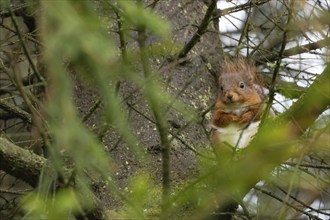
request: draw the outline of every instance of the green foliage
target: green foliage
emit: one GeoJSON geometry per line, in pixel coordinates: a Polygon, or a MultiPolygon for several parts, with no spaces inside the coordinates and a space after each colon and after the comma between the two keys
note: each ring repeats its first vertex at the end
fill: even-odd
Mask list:
{"type": "MultiPolygon", "coordinates": [[[[44,54],[51,84],[47,109],[49,131],[52,139],[48,148],[50,160],[55,167],[64,185],[75,185],[74,189],[63,189],[50,194],[47,192],[57,177],[50,177],[46,175],[41,180],[38,193],[29,195],[23,202],[25,210],[31,210],[26,218],[72,218],[72,214],[78,214],[84,209],[89,209],[92,199],[88,200],[83,197],[91,193],[89,173],[106,179],[108,189],[127,202],[119,215],[128,217],[135,216],[146,217],[146,210],[153,210],[148,212],[155,213],[159,212],[161,195],[159,186],[153,188],[147,175],[137,175],[133,177],[130,185],[128,195],[120,191],[115,181],[108,177],[112,167],[111,158],[105,153],[102,145],[92,132],[86,128],[78,116],[73,98],[72,83],[69,75],[72,70],[82,79],[99,90],[104,106],[104,115],[107,123],[117,131],[143,164],[148,161],[133,133],[129,127],[128,118],[123,106],[114,86],[118,80],[129,79],[136,83],[146,95],[152,94],[155,102],[171,104],[185,112],[184,106],[176,103],[161,87],[155,74],[146,78],[140,76],[130,68],[130,64],[120,60],[116,53],[111,39],[99,17],[89,1],[42,1],[42,35],[45,46],[44,54]],[[71,182],[74,177],[75,183],[71,182]]],[[[168,24],[158,17],[140,6],[123,1],[118,1],[119,9],[124,16],[126,27],[142,28],[165,40],[168,33],[168,24]]],[[[148,51],[157,54],[166,55],[167,51],[165,47],[170,46],[168,40],[164,45],[160,42],[148,51]]]]}
{"type": "Polygon", "coordinates": [[[126,193],[126,197],[129,198],[129,202],[128,202],[115,212],[109,213],[109,217],[116,218],[127,219],[132,217],[145,219],[160,216],[160,209],[161,197],[162,191],[160,186],[155,184],[152,180],[149,173],[145,171],[139,171],[131,177],[128,185],[125,189],[126,193]]]}
{"type": "MultiPolygon", "coordinates": [[[[82,204],[77,194],[73,189],[68,188],[66,189],[62,189],[53,196],[46,197],[36,194],[32,194],[27,197],[23,201],[23,208],[28,212],[24,219],[73,219],[72,214],[79,213],[82,204]]],[[[86,205],[85,203],[82,205],[86,205]]]]}
{"type": "Polygon", "coordinates": [[[0,0],[0,5],[1,7],[6,8],[10,5],[10,1],[8,0],[0,0]]]}
{"type": "Polygon", "coordinates": [[[123,15],[126,20],[133,26],[139,29],[144,29],[148,30],[152,33],[161,38],[165,39],[168,37],[168,33],[170,28],[169,24],[163,19],[162,19],[154,14],[149,10],[144,8],[142,4],[134,4],[130,1],[118,1],[118,3],[123,12],[123,15]]]}

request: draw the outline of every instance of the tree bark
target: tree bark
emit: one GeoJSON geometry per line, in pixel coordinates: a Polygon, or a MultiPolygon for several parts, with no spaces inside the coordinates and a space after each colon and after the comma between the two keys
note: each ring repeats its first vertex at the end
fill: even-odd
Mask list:
{"type": "Polygon", "coordinates": [[[48,163],[46,159],[33,153],[32,151],[21,148],[10,142],[6,139],[0,136],[0,169],[11,175],[24,181],[34,187],[36,187],[38,183],[39,177],[43,168],[47,169],[51,172],[55,172],[48,163]]]}
{"type": "MultiPolygon", "coordinates": [[[[51,165],[46,158],[39,156],[31,151],[21,148],[10,142],[7,139],[0,137],[0,169],[13,176],[24,181],[29,184],[33,187],[37,187],[41,173],[45,168],[45,174],[49,176],[56,175],[56,171],[51,165]]],[[[79,220],[82,219],[102,219],[104,215],[101,209],[97,203],[96,199],[94,199],[95,207],[91,208],[92,209],[83,210],[84,212],[75,214],[75,218],[79,220]]]]}

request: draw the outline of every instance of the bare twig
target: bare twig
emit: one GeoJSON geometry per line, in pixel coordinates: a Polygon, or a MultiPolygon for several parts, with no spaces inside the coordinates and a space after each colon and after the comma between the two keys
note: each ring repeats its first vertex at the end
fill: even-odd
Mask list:
{"type": "Polygon", "coordinates": [[[31,189],[21,190],[12,190],[0,189],[0,193],[10,194],[19,195],[26,195],[27,193],[32,191],[31,189]]]}
{"type": "MultiPolygon", "coordinates": [[[[326,215],[330,216],[330,214],[314,208],[308,205],[295,197],[290,194],[289,194],[291,199],[292,199],[303,206],[304,207],[314,211],[320,214],[326,215]]],[[[288,194],[288,192],[287,192],[279,186],[277,185],[276,187],[285,194],[288,194]]]]}
{"type": "MultiPolygon", "coordinates": [[[[189,123],[188,123],[183,126],[175,133],[168,131],[168,133],[173,137],[168,141],[171,142],[172,142],[173,139],[176,139],[182,143],[186,148],[190,150],[197,155],[202,157],[206,159],[214,159],[209,156],[201,153],[184,141],[179,135],[180,132],[188,126],[189,126],[189,123]]],[[[154,124],[156,124],[156,122],[137,109],[132,105],[128,103],[126,104],[134,111],[143,117],[147,120],[154,124]]]]}
{"type": "Polygon", "coordinates": [[[330,170],[330,165],[324,165],[308,164],[303,164],[305,163],[300,164],[289,162],[287,162],[283,164],[291,166],[296,166],[298,165],[300,167],[312,168],[319,169],[326,169],[330,170]]]}
{"type": "MultiPolygon", "coordinates": [[[[287,57],[303,53],[309,52],[312,50],[314,50],[326,47],[330,45],[330,38],[326,38],[315,42],[306,44],[299,46],[294,47],[283,51],[282,57],[287,57]]],[[[255,58],[258,62],[273,61],[279,58],[278,55],[279,54],[275,54],[269,53],[268,55],[264,55],[260,57],[255,57],[255,58]]]]}
{"type": "Polygon", "coordinates": [[[0,108],[4,109],[6,111],[15,115],[20,118],[24,121],[31,124],[32,122],[32,115],[24,110],[20,108],[15,105],[10,103],[3,99],[0,99],[0,108]]]}
{"type": "MultiPolygon", "coordinates": [[[[267,16],[263,11],[258,9],[258,11],[267,18],[267,21],[271,22],[273,24],[272,28],[270,28],[263,38],[261,40],[257,46],[253,48],[252,52],[250,54],[251,57],[255,52],[259,50],[259,49],[273,32],[274,31],[276,27],[280,30],[284,31],[282,27],[278,25],[278,23],[282,18],[282,16],[278,16],[275,21],[267,16]]],[[[284,11],[283,14],[285,13],[284,11]]]]}
{"type": "Polygon", "coordinates": [[[212,0],[201,23],[197,31],[189,41],[182,49],[178,54],[178,59],[185,57],[187,54],[195,45],[199,40],[200,38],[205,32],[207,28],[213,14],[214,10],[216,7],[216,0],[212,0]]]}
{"type": "Polygon", "coordinates": [[[96,101],[94,103],[88,110],[82,118],[82,121],[85,122],[86,122],[95,111],[100,105],[102,101],[101,98],[102,97],[98,97],[96,101]]]}
{"type": "Polygon", "coordinates": [[[33,61],[32,60],[31,56],[23,40],[23,37],[20,31],[16,20],[14,16],[14,14],[11,8],[9,6],[9,9],[12,21],[14,25],[14,27],[18,35],[20,43],[23,49],[24,53],[28,60],[30,65],[31,65],[33,71],[36,75],[40,81],[45,82],[44,78],[42,76],[37,69],[33,61]]]}
{"type": "Polygon", "coordinates": [[[255,186],[254,189],[263,193],[281,202],[297,211],[306,215],[312,219],[321,220],[322,220],[322,219],[305,211],[304,210],[294,206],[294,205],[291,204],[286,201],[285,201],[276,195],[271,192],[268,191],[257,186],[255,186]]]}
{"type": "MultiPolygon", "coordinates": [[[[27,39],[34,43],[38,44],[39,46],[43,46],[43,44],[39,41],[36,39],[32,37],[31,36],[30,34],[26,34],[25,38],[26,36],[26,40],[27,39]]],[[[5,25],[2,23],[0,23],[0,26],[9,31],[16,34],[17,32],[9,27],[5,25]]]]}
{"type": "MultiPolygon", "coordinates": [[[[282,44],[281,47],[275,67],[273,73],[271,84],[269,91],[269,100],[268,100],[264,115],[262,119],[262,123],[267,119],[275,96],[275,89],[276,79],[279,72],[280,66],[285,48],[287,41],[287,36],[288,32],[286,29],[283,34],[282,44]]],[[[291,14],[290,12],[288,16],[287,25],[286,24],[287,28],[291,20],[291,14]]],[[[290,10],[289,8],[288,10],[290,10]]]]}
{"type": "Polygon", "coordinates": [[[222,10],[218,9],[216,12],[215,16],[211,19],[217,19],[221,17],[229,14],[234,13],[239,11],[248,9],[252,7],[264,4],[270,1],[271,0],[262,0],[255,3],[254,1],[248,1],[247,3],[240,5],[232,7],[222,10]]]}

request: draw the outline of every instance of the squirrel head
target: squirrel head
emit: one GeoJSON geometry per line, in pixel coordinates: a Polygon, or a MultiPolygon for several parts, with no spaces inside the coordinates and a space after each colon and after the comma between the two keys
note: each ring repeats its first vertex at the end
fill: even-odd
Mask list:
{"type": "Polygon", "coordinates": [[[216,108],[222,109],[226,112],[234,112],[241,108],[249,109],[251,107],[260,104],[262,101],[262,97],[255,85],[256,71],[254,62],[250,60],[246,60],[242,58],[238,58],[231,60],[225,60],[219,79],[219,92],[218,99],[216,104],[216,108]]]}

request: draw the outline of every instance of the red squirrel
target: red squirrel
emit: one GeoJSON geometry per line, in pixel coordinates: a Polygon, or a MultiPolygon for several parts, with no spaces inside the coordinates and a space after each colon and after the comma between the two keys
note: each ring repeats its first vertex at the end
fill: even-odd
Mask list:
{"type": "Polygon", "coordinates": [[[261,86],[256,83],[256,68],[253,61],[240,58],[236,58],[236,59],[224,61],[221,73],[219,79],[219,91],[213,112],[211,121],[209,125],[212,129],[211,137],[214,144],[218,145],[225,142],[236,148],[243,148],[247,146],[257,131],[265,106],[264,101],[264,97],[261,86]]]}

